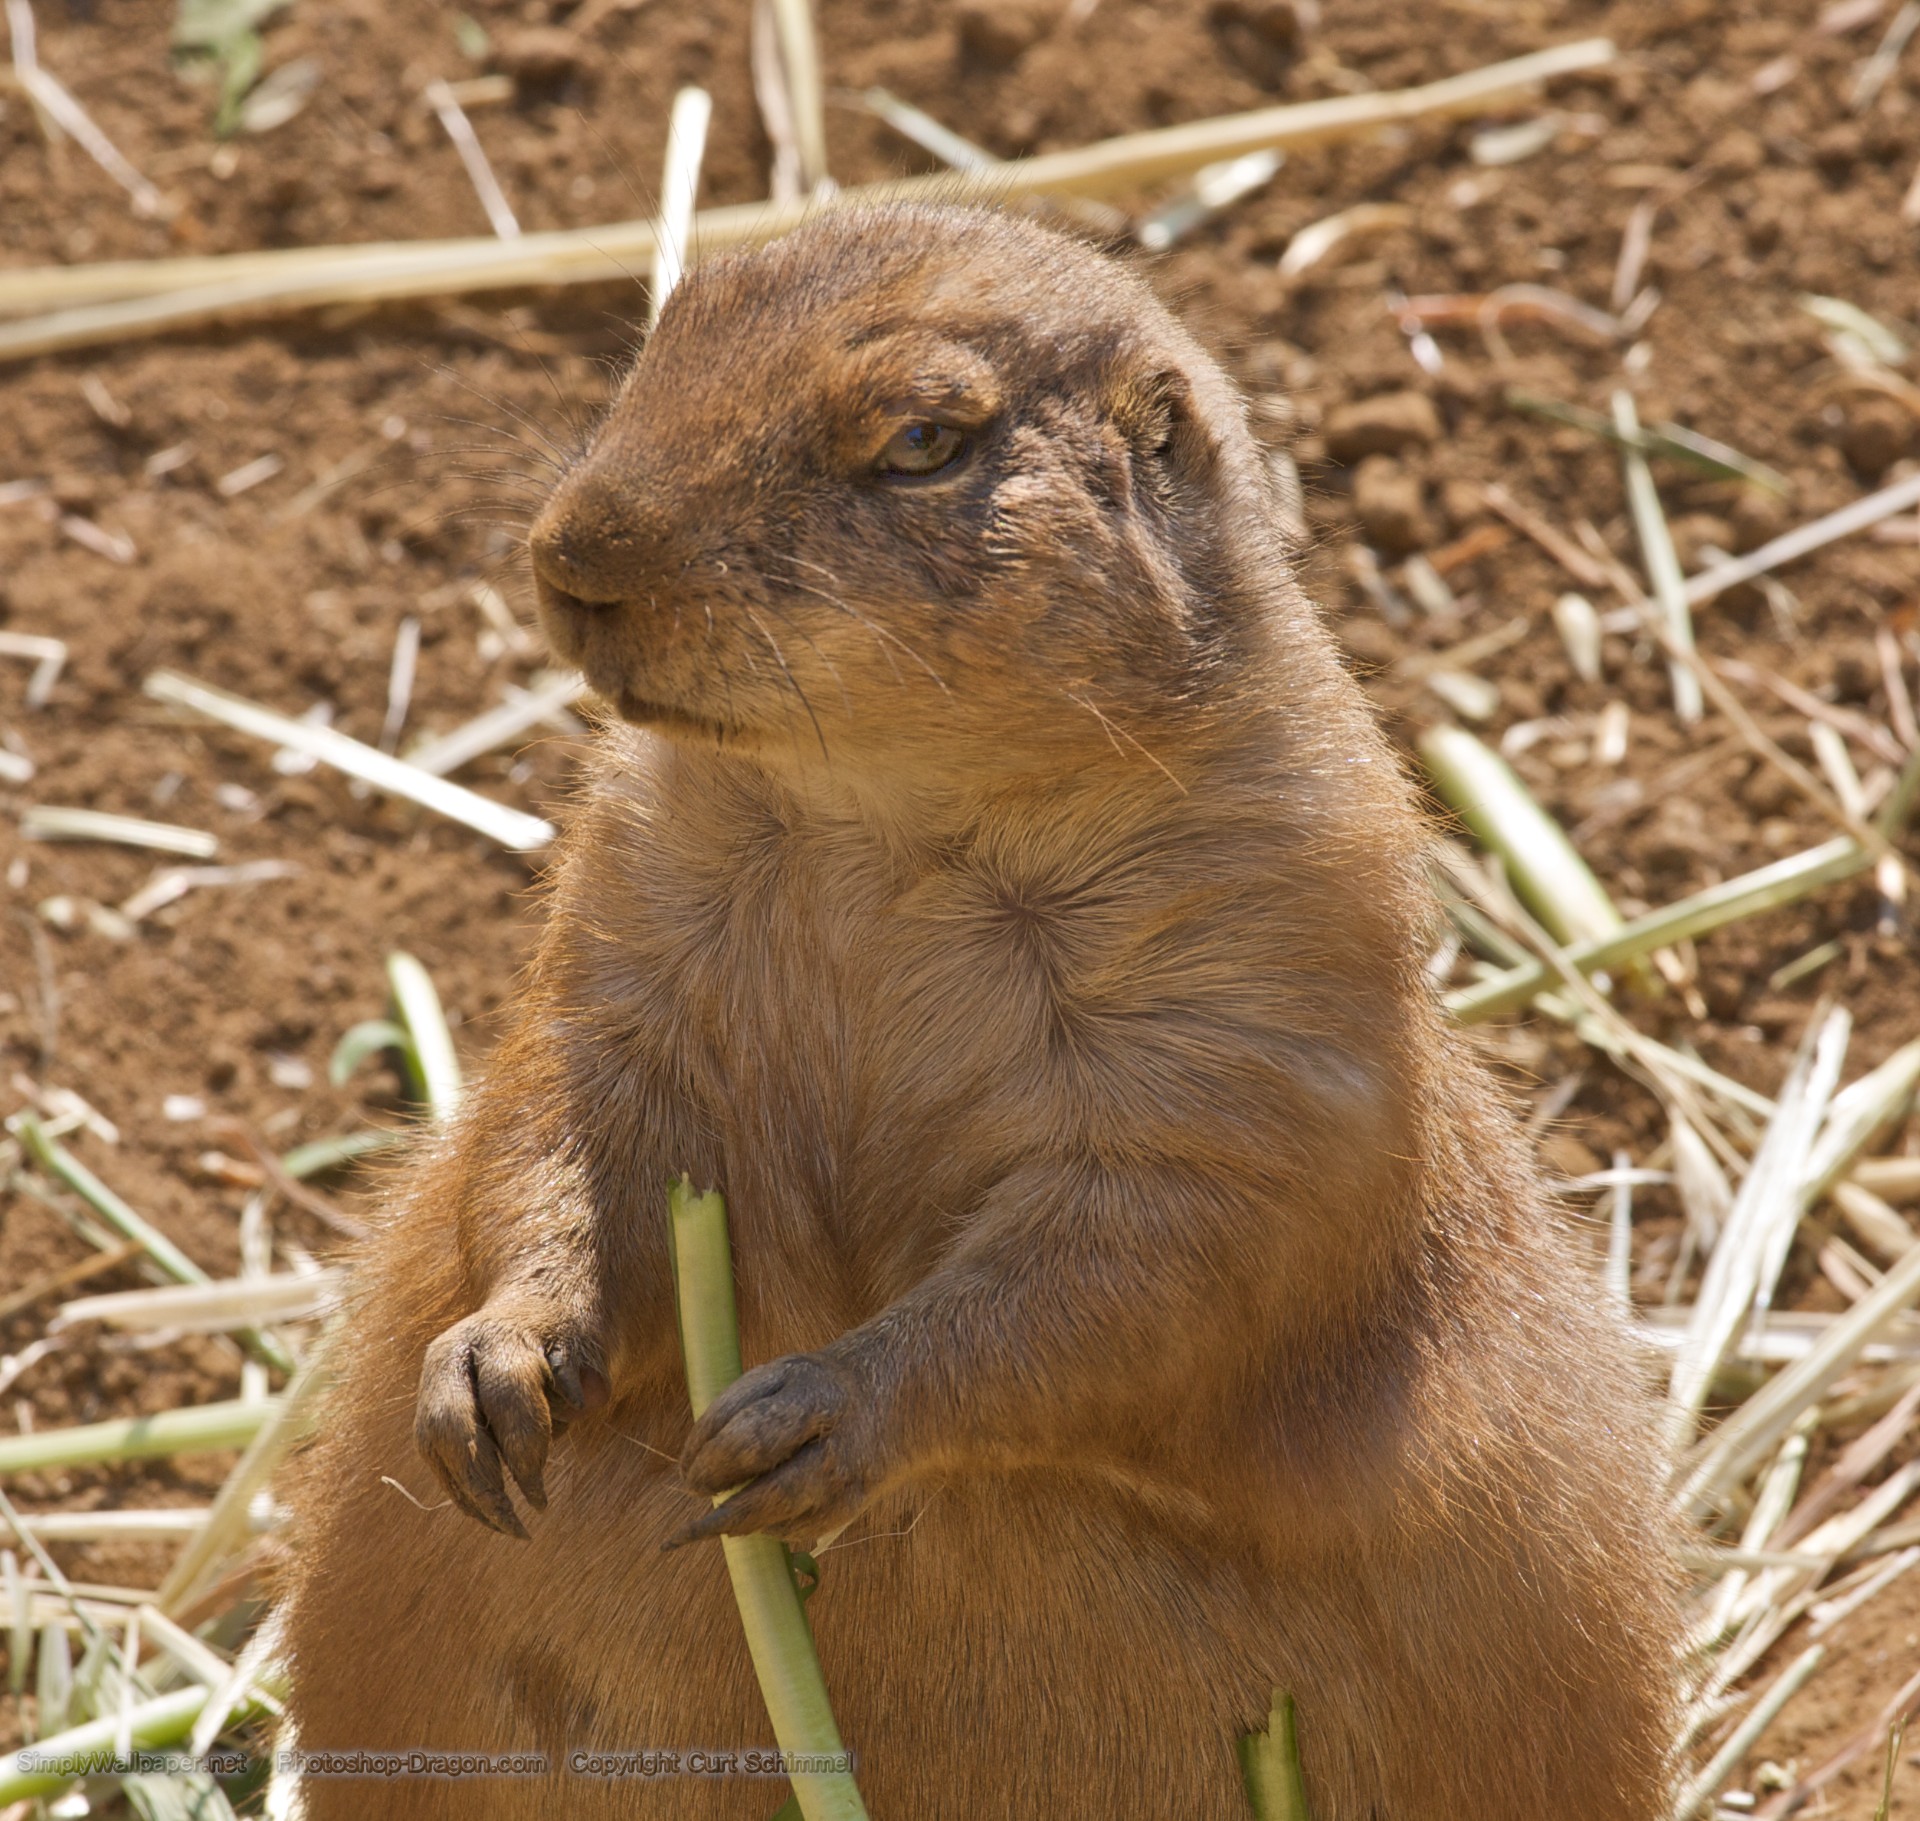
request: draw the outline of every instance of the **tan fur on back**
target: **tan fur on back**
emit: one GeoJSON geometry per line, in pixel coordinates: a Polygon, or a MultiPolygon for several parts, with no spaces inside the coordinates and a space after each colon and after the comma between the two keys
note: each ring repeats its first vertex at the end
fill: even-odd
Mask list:
{"type": "MultiPolygon", "coordinates": [[[[728,1195],[748,1364],[803,1354],[832,1426],[778,1505],[782,1532],[851,1520],[810,1609],[835,1706],[877,1821],[1244,1817],[1233,1742],[1292,1690],[1315,1821],[1648,1821],[1665,1812],[1674,1625],[1646,1409],[1622,1331],[1540,1195],[1513,1120],[1435,1005],[1419,964],[1434,921],[1412,793],[1293,575],[1237,397],[1210,361],[1129,273],[1077,245],[994,213],[831,212],[780,243],[695,270],[533,537],[550,637],[634,723],[610,727],[556,863],[548,925],[509,1031],[456,1131],[418,1164],[360,1265],[335,1398],[304,1468],[286,1620],[302,1745],[545,1749],[552,1780],[310,1784],[310,1816],[767,1818],[785,1786],[740,1778],[599,1782],[565,1773],[572,1750],[770,1745],[717,1545],[659,1546],[704,1508],[676,1467],[690,1431],[665,1254],[665,1183],[680,1170],[728,1195]],[[413,1449],[416,1406],[461,1485],[459,1361],[438,1338],[461,1321],[486,1346],[558,1347],[606,1375],[613,1399],[556,1439],[523,1542],[454,1509],[413,1449]],[[871,469],[896,425],[936,412],[972,437],[952,474],[902,484],[871,469]]],[[[774,1374],[754,1417],[694,1438],[695,1479],[793,1411],[774,1374]]]]}

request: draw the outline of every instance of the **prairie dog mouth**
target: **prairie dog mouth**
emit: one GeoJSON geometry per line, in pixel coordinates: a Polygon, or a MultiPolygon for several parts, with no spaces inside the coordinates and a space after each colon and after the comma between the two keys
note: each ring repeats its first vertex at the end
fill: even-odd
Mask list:
{"type": "Polygon", "coordinates": [[[547,641],[555,656],[579,669],[591,690],[609,704],[622,719],[637,726],[661,732],[722,737],[732,730],[710,717],[696,715],[632,688],[621,665],[605,649],[609,627],[625,610],[625,603],[589,601],[538,578],[536,586],[539,615],[547,641]]]}
{"type": "Polygon", "coordinates": [[[738,730],[710,717],[691,714],[679,708],[647,698],[628,688],[622,687],[615,691],[599,691],[615,708],[622,719],[636,726],[669,735],[699,736],[718,741],[737,735],[738,730]]]}

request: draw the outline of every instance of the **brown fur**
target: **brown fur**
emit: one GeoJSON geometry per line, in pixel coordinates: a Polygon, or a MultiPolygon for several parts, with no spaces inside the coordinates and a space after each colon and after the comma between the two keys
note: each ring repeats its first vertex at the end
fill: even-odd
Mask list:
{"type": "MultiPolygon", "coordinates": [[[[729,1522],[809,1538],[849,1523],[810,1610],[837,1710],[876,1817],[1244,1820],[1233,1741],[1292,1690],[1317,1821],[1648,1821],[1665,1810],[1673,1629],[1646,1411],[1620,1330],[1543,1204],[1512,1120],[1435,1005],[1419,963],[1433,918],[1412,794],[1290,571],[1259,461],[1231,386],[1134,277],[1083,248],[997,214],[908,208],[829,213],[778,244],[699,267],[674,297],[591,450],[562,480],[532,539],[550,637],[634,723],[610,731],[557,863],[547,934],[488,1079],[369,1248],[338,1350],[343,1375],[297,1503],[299,1563],[284,1615],[302,1744],[571,1749],[769,1744],[717,1547],[659,1547],[741,1480],[729,1522]],[[679,1170],[729,1196],[747,1359],[761,1362],[691,1435],[664,1249],[664,1185],[679,1170]],[[934,415],[974,433],[969,458],[927,481],[876,476],[873,459],[903,421],[934,415]],[[538,1500],[516,1541],[450,1507],[412,1449],[419,1436],[460,1502],[497,1526],[520,1524],[500,1463],[538,1500]],[[549,1459],[546,1425],[587,1405],[549,1459]]],[[[315,1816],[766,1818],[781,1786],[738,1779],[594,1783],[558,1771],[554,1782],[311,1784],[315,1816]]]]}

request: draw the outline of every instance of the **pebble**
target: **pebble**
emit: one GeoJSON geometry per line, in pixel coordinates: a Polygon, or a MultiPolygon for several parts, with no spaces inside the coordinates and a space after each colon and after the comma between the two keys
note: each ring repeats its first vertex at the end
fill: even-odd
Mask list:
{"type": "Polygon", "coordinates": [[[1385,552],[1399,555],[1431,542],[1432,528],[1425,509],[1424,492],[1419,480],[1388,455],[1370,455],[1360,462],[1353,475],[1354,510],[1369,542],[1385,552]]]}
{"type": "Polygon", "coordinates": [[[957,9],[957,29],[961,49],[998,68],[1011,65],[1041,37],[1047,23],[1043,15],[1024,0],[968,0],[957,9]]]}
{"type": "Polygon", "coordinates": [[[1322,429],[1328,453],[1335,460],[1349,465],[1370,456],[1397,454],[1411,447],[1428,445],[1438,440],[1443,430],[1436,407],[1425,394],[1412,391],[1396,391],[1342,404],[1330,413],[1322,429]]]}

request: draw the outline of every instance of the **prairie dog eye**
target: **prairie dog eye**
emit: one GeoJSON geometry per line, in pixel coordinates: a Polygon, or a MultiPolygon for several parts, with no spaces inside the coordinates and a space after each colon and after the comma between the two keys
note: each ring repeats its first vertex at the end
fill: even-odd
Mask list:
{"type": "Polygon", "coordinates": [[[966,451],[969,439],[961,430],[929,420],[918,420],[905,425],[894,434],[883,449],[875,466],[880,474],[918,478],[932,475],[954,464],[966,451]]]}

